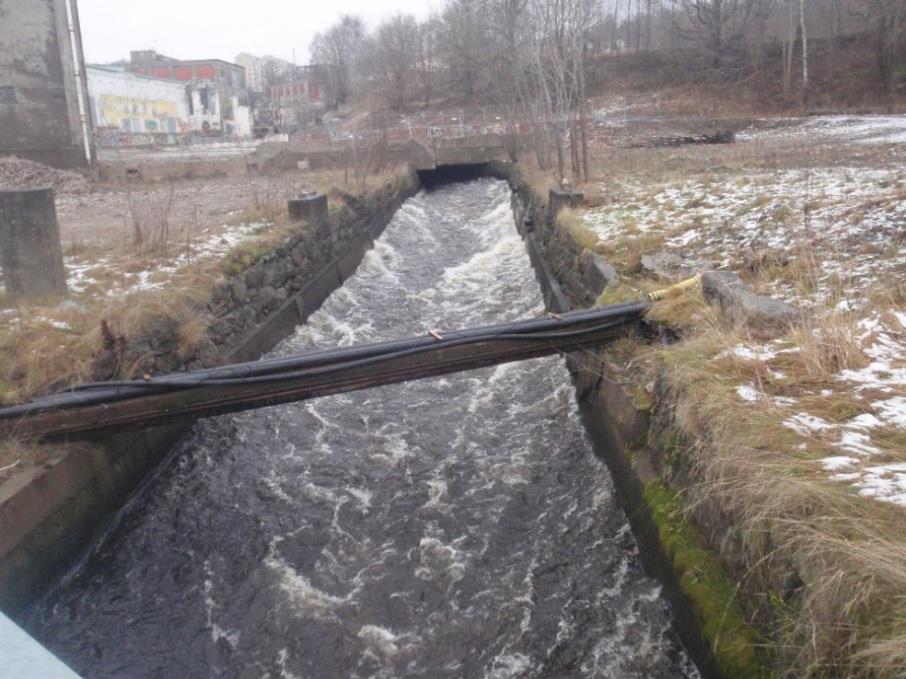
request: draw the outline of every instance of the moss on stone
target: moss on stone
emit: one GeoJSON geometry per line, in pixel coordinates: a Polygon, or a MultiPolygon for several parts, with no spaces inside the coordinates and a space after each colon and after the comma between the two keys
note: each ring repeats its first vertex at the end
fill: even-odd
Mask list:
{"type": "Polygon", "coordinates": [[[221,266],[224,273],[229,276],[237,275],[242,273],[252,266],[265,256],[273,251],[274,244],[266,241],[260,242],[253,241],[245,243],[239,245],[232,250],[223,261],[221,266]]]}
{"type": "Polygon", "coordinates": [[[653,406],[650,396],[645,388],[639,385],[634,390],[632,398],[633,405],[637,410],[650,411],[652,410],[653,406]]]}
{"type": "Polygon", "coordinates": [[[721,675],[727,677],[758,677],[766,674],[766,668],[758,648],[756,631],[746,621],[736,597],[737,586],[726,571],[715,553],[708,549],[703,535],[683,514],[683,506],[679,495],[665,486],[662,481],[653,481],[646,486],[644,496],[658,529],[660,542],[680,580],[681,588],[692,601],[704,637],[709,644],[721,675]]]}
{"type": "Polygon", "coordinates": [[[606,287],[596,301],[594,306],[605,306],[624,302],[637,300],[643,296],[639,291],[623,283],[618,283],[615,285],[610,285],[606,287]]]}

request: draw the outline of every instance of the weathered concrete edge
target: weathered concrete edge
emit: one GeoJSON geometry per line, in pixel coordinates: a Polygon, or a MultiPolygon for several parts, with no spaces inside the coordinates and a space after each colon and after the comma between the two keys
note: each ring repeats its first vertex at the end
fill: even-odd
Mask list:
{"type": "MultiPolygon", "coordinates": [[[[27,477],[22,477],[7,497],[0,497],[0,608],[13,618],[41,596],[48,583],[68,566],[103,528],[113,513],[122,507],[192,427],[192,423],[180,423],[112,436],[99,445],[78,447],[52,459],[41,470],[31,470],[27,477]],[[16,526],[12,534],[7,533],[7,526],[16,526]]],[[[222,352],[226,361],[254,360],[273,348],[320,307],[323,302],[355,272],[365,255],[389,223],[400,204],[420,189],[416,178],[396,196],[394,206],[388,205],[387,216],[369,224],[344,253],[327,263],[307,284],[231,347],[222,352]]]]}
{"type": "MultiPolygon", "coordinates": [[[[587,355],[567,356],[567,363],[574,380],[582,418],[598,456],[606,463],[614,481],[620,506],[627,515],[639,546],[640,556],[646,571],[660,583],[673,612],[673,629],[705,677],[720,676],[714,656],[699,626],[694,604],[682,588],[679,577],[661,542],[653,514],[644,497],[645,485],[656,477],[655,452],[646,446],[650,421],[648,411],[637,407],[622,385],[612,381],[603,375],[600,363],[587,355]]],[[[575,306],[597,296],[586,288],[584,276],[577,269],[573,270],[574,277],[567,279],[554,273],[551,262],[560,253],[551,253],[557,246],[553,234],[555,227],[543,200],[521,181],[511,165],[491,163],[486,170],[489,175],[507,181],[513,190],[513,205],[517,228],[524,240],[548,308],[556,312],[567,311],[575,306]],[[548,248],[542,248],[536,231],[540,226],[548,248]]]]}

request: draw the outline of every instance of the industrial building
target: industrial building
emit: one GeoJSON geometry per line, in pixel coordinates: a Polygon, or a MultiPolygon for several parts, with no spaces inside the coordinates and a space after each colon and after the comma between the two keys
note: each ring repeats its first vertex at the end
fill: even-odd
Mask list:
{"type": "Polygon", "coordinates": [[[252,113],[247,98],[245,83],[245,70],[242,66],[217,59],[197,60],[181,60],[161,55],[153,50],[132,51],[127,70],[132,74],[185,84],[188,100],[190,128],[194,131],[232,135],[243,137],[250,135],[252,130],[252,113]]]}

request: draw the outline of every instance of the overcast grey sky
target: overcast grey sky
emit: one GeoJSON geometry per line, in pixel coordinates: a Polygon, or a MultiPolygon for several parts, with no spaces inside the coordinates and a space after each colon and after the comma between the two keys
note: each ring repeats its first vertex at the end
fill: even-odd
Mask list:
{"type": "Polygon", "coordinates": [[[187,59],[214,58],[233,60],[238,53],[271,54],[291,61],[295,50],[297,64],[308,63],[308,47],[313,35],[329,26],[343,13],[358,14],[373,28],[381,19],[400,11],[423,18],[440,5],[440,0],[159,0],[134,4],[117,0],[78,0],[86,59],[90,63],[108,62],[128,57],[130,50],[153,49],[169,56],[187,59]]]}

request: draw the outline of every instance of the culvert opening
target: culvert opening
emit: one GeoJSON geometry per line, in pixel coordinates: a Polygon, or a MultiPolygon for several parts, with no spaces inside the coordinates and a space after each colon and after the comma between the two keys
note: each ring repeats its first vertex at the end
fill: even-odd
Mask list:
{"type": "Polygon", "coordinates": [[[452,183],[467,182],[487,176],[487,163],[444,165],[431,170],[419,170],[417,174],[424,189],[431,190],[452,183]]]}

